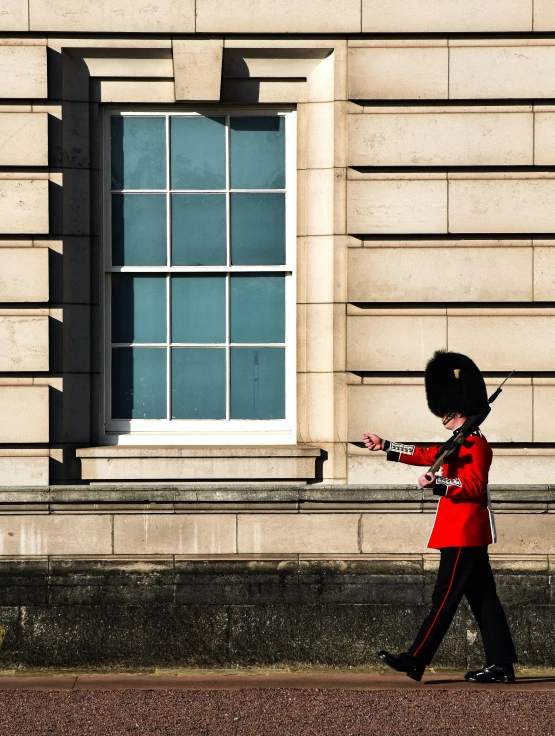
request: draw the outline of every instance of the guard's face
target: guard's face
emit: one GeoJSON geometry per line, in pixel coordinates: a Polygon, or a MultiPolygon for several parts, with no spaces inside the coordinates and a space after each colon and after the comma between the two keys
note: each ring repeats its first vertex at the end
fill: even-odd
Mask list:
{"type": "Polygon", "coordinates": [[[463,424],[466,419],[464,416],[459,413],[453,414],[446,414],[441,417],[442,422],[446,429],[453,431],[454,430],[463,424]]]}

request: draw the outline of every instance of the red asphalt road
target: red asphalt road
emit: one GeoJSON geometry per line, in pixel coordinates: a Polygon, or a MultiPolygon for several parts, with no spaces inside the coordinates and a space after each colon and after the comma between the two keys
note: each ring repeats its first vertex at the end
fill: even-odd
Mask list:
{"type": "Polygon", "coordinates": [[[290,674],[94,675],[0,676],[0,735],[35,736],[231,736],[395,736],[402,734],[425,734],[429,736],[457,736],[461,734],[555,736],[555,676],[522,676],[512,685],[477,686],[462,681],[462,673],[430,675],[417,683],[403,676],[336,673],[322,674],[290,674]]]}

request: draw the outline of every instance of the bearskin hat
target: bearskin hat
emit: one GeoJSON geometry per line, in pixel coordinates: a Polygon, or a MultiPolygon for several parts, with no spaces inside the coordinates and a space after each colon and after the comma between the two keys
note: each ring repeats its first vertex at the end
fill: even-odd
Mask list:
{"type": "Polygon", "coordinates": [[[435,352],[425,368],[425,384],[428,407],[435,416],[442,417],[452,412],[457,412],[467,417],[474,415],[480,411],[486,406],[488,399],[484,380],[477,366],[468,356],[454,352],[440,350],[435,352]]]}

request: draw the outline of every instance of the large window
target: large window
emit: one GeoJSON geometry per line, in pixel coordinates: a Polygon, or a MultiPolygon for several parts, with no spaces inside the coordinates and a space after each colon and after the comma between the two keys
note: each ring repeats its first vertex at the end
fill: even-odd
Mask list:
{"type": "Polygon", "coordinates": [[[295,324],[293,268],[295,230],[294,207],[294,165],[288,152],[292,150],[291,113],[241,114],[156,113],[109,111],[105,120],[105,254],[104,283],[106,348],[105,363],[105,429],[107,433],[182,433],[217,444],[219,435],[243,441],[292,441],[294,426],[295,324]]]}

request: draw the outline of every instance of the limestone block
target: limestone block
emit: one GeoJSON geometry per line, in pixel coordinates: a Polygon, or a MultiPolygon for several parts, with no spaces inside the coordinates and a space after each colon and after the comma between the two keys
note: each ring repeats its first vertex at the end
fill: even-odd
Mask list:
{"type": "Polygon", "coordinates": [[[139,80],[135,79],[123,80],[98,80],[97,102],[106,102],[169,103],[175,103],[175,92],[173,80],[139,80]]]}
{"type": "Polygon", "coordinates": [[[306,235],[331,235],[334,231],[334,223],[333,219],[334,209],[334,169],[307,169],[306,174],[306,235]]]}
{"type": "MultiPolygon", "coordinates": [[[[427,406],[423,383],[414,385],[370,385],[348,386],[348,438],[350,442],[362,442],[362,434],[370,432],[392,441],[415,442],[419,441],[438,442],[445,441],[449,435],[442,426],[440,421],[431,414],[427,406]]],[[[388,463],[389,467],[396,464],[388,463]]],[[[397,482],[391,479],[390,483],[397,482]]]]}
{"type": "Polygon", "coordinates": [[[235,79],[231,80],[223,80],[221,90],[221,102],[250,104],[259,103],[305,103],[307,96],[307,84],[302,80],[278,80],[272,79],[268,80],[235,79]]]}
{"type": "Polygon", "coordinates": [[[134,447],[119,446],[77,449],[77,457],[81,458],[83,478],[94,480],[163,480],[222,479],[276,479],[315,478],[315,460],[320,454],[320,449],[294,446],[267,446],[253,447],[134,447]]]}
{"type": "MultiPolygon", "coordinates": [[[[372,432],[390,440],[412,442],[445,442],[451,434],[443,428],[440,420],[427,409],[424,384],[404,384],[348,386],[348,417],[349,425],[348,438],[350,442],[361,442],[363,433],[372,432]]],[[[532,385],[528,384],[506,385],[501,395],[484,424],[483,431],[490,442],[532,442],[532,385]]],[[[499,384],[488,380],[486,385],[490,396],[499,384]]]]}
{"type": "Polygon", "coordinates": [[[551,165],[555,164],[555,113],[547,112],[535,112],[534,143],[534,163],[537,165],[551,165]]]}
{"type": "Polygon", "coordinates": [[[350,99],[446,99],[448,95],[448,51],[447,47],[381,48],[349,48],[348,57],[348,94],[350,99]]]}
{"type": "Polygon", "coordinates": [[[0,302],[47,302],[49,298],[49,287],[48,248],[13,248],[0,248],[0,302]]]}
{"type": "MultiPolygon", "coordinates": [[[[348,302],[423,302],[458,301],[462,302],[513,301],[532,301],[532,248],[504,247],[435,247],[431,240],[422,247],[366,248],[348,249],[348,302]]],[[[547,268],[541,269],[541,278],[555,278],[546,263],[547,268]]],[[[555,262],[555,249],[546,248],[541,250],[552,251],[555,262]]],[[[555,282],[552,289],[555,295],[555,282]]]]}
{"type": "Polygon", "coordinates": [[[281,49],[278,41],[270,52],[266,50],[262,51],[265,42],[260,41],[260,48],[250,48],[246,42],[243,48],[236,49],[229,45],[230,39],[226,39],[226,46],[223,57],[222,77],[227,78],[306,78],[321,62],[329,53],[329,49],[317,48],[311,45],[310,49],[300,49],[296,52],[281,49]]]}
{"type": "Polygon", "coordinates": [[[34,515],[10,515],[0,516],[0,555],[94,555],[106,555],[112,553],[112,540],[111,517],[107,514],[54,514],[34,515]]]}
{"type": "Polygon", "coordinates": [[[84,51],[83,62],[87,65],[90,77],[117,78],[174,78],[174,66],[171,49],[167,48],[141,49],[100,49],[96,48],[84,51]]]}
{"type": "MultiPolygon", "coordinates": [[[[362,515],[361,532],[361,552],[366,553],[396,554],[405,553],[422,553],[427,552],[426,546],[433,524],[433,515],[421,513],[396,513],[375,513],[362,515]]],[[[412,468],[413,472],[418,469],[412,468]]]]}
{"type": "Polygon", "coordinates": [[[345,235],[347,231],[347,169],[339,168],[334,170],[334,199],[333,222],[333,233],[339,235],[345,235]]]}
{"type": "MultiPolygon", "coordinates": [[[[80,168],[87,169],[92,168],[90,159],[91,139],[90,121],[91,107],[95,107],[95,114],[99,106],[92,106],[87,103],[79,102],[62,102],[62,123],[61,127],[62,147],[62,158],[63,166],[69,168],[80,168]]],[[[92,134],[100,134],[98,127],[92,134]]],[[[100,161],[95,165],[100,167],[100,161]]]]}
{"type": "Polygon", "coordinates": [[[496,524],[498,535],[498,542],[495,546],[495,552],[499,554],[553,554],[555,550],[555,514],[506,514],[496,514],[496,524]]]}
{"type": "Polygon", "coordinates": [[[1,7],[2,9],[0,19],[0,31],[29,31],[28,16],[28,0],[3,0],[1,7]]]}
{"type": "Polygon", "coordinates": [[[0,46],[0,98],[47,98],[47,77],[46,46],[0,46]]]}
{"type": "Polygon", "coordinates": [[[329,102],[308,104],[306,109],[308,130],[306,145],[306,167],[318,169],[334,168],[334,114],[335,103],[329,102]]]}
{"type": "Polygon", "coordinates": [[[424,370],[426,364],[433,352],[446,347],[447,333],[447,320],[445,314],[427,315],[373,315],[370,309],[368,316],[348,316],[347,321],[347,370],[356,371],[407,371],[424,370]]]}
{"type": "Polygon", "coordinates": [[[491,46],[473,47],[451,47],[450,52],[449,79],[449,98],[454,99],[498,99],[555,97],[555,46],[491,46]]]}
{"type": "Polygon", "coordinates": [[[48,317],[32,316],[28,317],[22,316],[0,316],[0,371],[13,372],[36,371],[49,371],[49,342],[48,317]]]}
{"type": "Polygon", "coordinates": [[[445,233],[447,226],[447,185],[445,180],[411,180],[356,180],[348,181],[347,229],[350,234],[424,233],[445,233]]]}
{"type": "Polygon", "coordinates": [[[515,368],[519,371],[552,371],[555,364],[555,340],[553,339],[554,315],[521,316],[517,312],[490,316],[485,313],[481,316],[448,315],[448,349],[476,356],[482,371],[509,371],[515,368]]]}
{"type": "Polygon", "coordinates": [[[236,549],[236,538],[235,533],[236,519],[234,514],[118,514],[114,516],[114,553],[131,555],[154,554],[217,554],[234,553],[236,549]]]}
{"type": "Polygon", "coordinates": [[[29,0],[30,31],[92,32],[121,33],[195,33],[195,7],[194,0],[159,0],[155,3],[122,2],[111,0],[50,0],[29,0]]]}
{"type": "Polygon", "coordinates": [[[17,234],[30,233],[45,234],[49,232],[48,185],[48,180],[28,180],[2,179],[0,183],[0,234],[17,234]]]}
{"type": "Polygon", "coordinates": [[[533,292],[535,301],[555,301],[555,248],[551,247],[534,246],[534,273],[533,292]]]}
{"type": "Polygon", "coordinates": [[[334,238],[330,236],[321,236],[317,237],[308,237],[304,239],[305,269],[305,300],[309,303],[332,303],[334,299],[334,282],[337,277],[334,266],[335,249],[334,238]]]}
{"type": "Polygon", "coordinates": [[[451,113],[381,114],[348,115],[349,165],[354,166],[502,166],[531,165],[533,161],[533,113],[480,113],[458,112],[451,113]]]}
{"type": "Polygon", "coordinates": [[[173,52],[176,101],[219,101],[222,70],[223,38],[213,39],[173,40],[173,52]]]}
{"type": "Polygon", "coordinates": [[[307,304],[306,309],[306,371],[311,372],[333,372],[334,342],[333,315],[334,309],[333,304],[307,304]]]}
{"type": "Polygon", "coordinates": [[[10,457],[4,456],[0,457],[0,484],[3,486],[47,486],[49,482],[49,458],[46,454],[45,456],[10,457]]]}
{"type": "Polygon", "coordinates": [[[357,538],[358,530],[359,514],[321,513],[303,514],[290,513],[292,514],[239,514],[237,521],[238,525],[237,551],[244,554],[285,553],[355,553],[359,551],[357,538]]]}
{"type": "Polygon", "coordinates": [[[522,179],[451,180],[449,184],[449,232],[510,233],[542,233],[555,231],[555,188],[553,179],[522,179]]]}
{"type": "Polygon", "coordinates": [[[49,442],[49,390],[48,386],[2,385],[0,389],[0,443],[34,443],[49,442]]]}
{"type": "MultiPolygon", "coordinates": [[[[490,484],[504,485],[521,484],[538,484],[555,483],[555,455],[538,455],[529,450],[504,451],[494,447],[494,456],[489,475],[490,484]]],[[[386,461],[384,453],[380,452],[373,453],[361,450],[348,458],[348,483],[377,485],[384,484],[408,484],[416,488],[420,468],[386,461]]],[[[490,439],[489,433],[485,434],[490,439]]]]}
{"type": "Polygon", "coordinates": [[[335,436],[334,415],[334,373],[328,372],[326,373],[314,373],[298,374],[297,410],[298,414],[298,442],[332,442],[335,436]]]}
{"type": "Polygon", "coordinates": [[[48,166],[48,115],[44,113],[0,113],[0,166],[48,166]]]}
{"type": "MultiPolygon", "coordinates": [[[[489,476],[490,484],[555,484],[555,456],[551,454],[535,454],[533,450],[501,450],[496,448],[489,476]]],[[[497,518],[503,515],[498,514],[497,518]]]]}
{"type": "Polygon", "coordinates": [[[534,0],[534,22],[533,27],[535,32],[551,31],[555,30],[555,6],[551,0],[534,0]]]}
{"type": "Polygon", "coordinates": [[[489,32],[532,31],[532,0],[491,0],[487,3],[480,0],[467,0],[463,2],[456,0],[362,0],[362,31],[370,33],[406,33],[463,32],[489,32]]]}
{"type": "Polygon", "coordinates": [[[196,0],[196,32],[201,33],[284,33],[339,33],[360,32],[361,10],[359,0],[339,0],[331,4],[322,0],[306,0],[301,4],[293,0],[256,0],[196,0]]]}
{"type": "Polygon", "coordinates": [[[399,463],[387,462],[384,453],[380,452],[372,453],[368,451],[363,455],[349,456],[347,464],[347,471],[348,483],[357,485],[404,484],[417,488],[417,479],[421,473],[420,468],[399,463]]]}
{"type": "Polygon", "coordinates": [[[555,442],[555,413],[553,409],[555,397],[555,379],[534,379],[533,384],[533,394],[534,398],[533,415],[533,438],[535,442],[555,442]]]}

